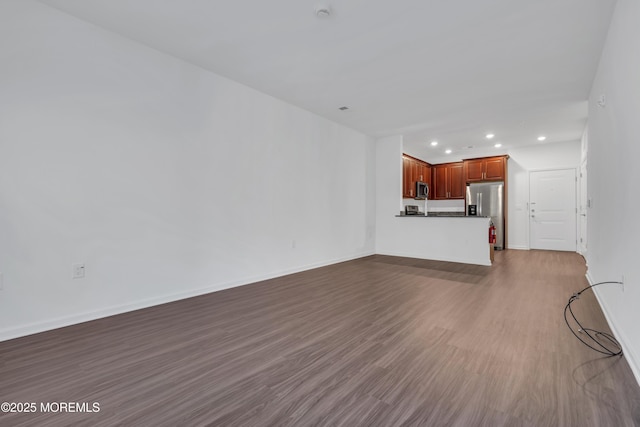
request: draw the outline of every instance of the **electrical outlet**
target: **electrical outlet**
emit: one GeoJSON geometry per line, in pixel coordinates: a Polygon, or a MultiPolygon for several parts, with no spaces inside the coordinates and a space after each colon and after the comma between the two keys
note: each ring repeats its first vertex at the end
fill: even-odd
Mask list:
{"type": "Polygon", "coordinates": [[[85,276],[85,265],[83,264],[73,264],[72,267],[72,278],[75,279],[84,278],[85,276]]]}

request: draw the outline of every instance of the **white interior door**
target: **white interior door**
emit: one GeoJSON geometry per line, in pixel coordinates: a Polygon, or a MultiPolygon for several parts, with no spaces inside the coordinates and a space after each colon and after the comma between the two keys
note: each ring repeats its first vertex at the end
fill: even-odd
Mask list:
{"type": "Polygon", "coordinates": [[[587,160],[585,159],[581,164],[579,184],[580,193],[578,211],[578,252],[586,258],[587,248],[587,174],[587,160]]]}
{"type": "Polygon", "coordinates": [[[569,251],[576,251],[576,169],[563,169],[561,170],[540,171],[530,172],[530,249],[539,249],[569,251]]]}

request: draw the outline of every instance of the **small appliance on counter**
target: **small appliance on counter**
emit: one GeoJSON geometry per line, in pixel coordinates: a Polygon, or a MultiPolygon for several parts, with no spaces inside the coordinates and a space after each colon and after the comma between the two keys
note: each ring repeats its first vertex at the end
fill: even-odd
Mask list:
{"type": "Polygon", "coordinates": [[[471,205],[468,205],[468,216],[477,216],[477,205],[473,204],[469,204],[471,205]]]}
{"type": "Polygon", "coordinates": [[[406,206],[405,207],[405,215],[425,215],[424,212],[420,212],[419,209],[420,208],[416,205],[408,205],[406,206]]]}

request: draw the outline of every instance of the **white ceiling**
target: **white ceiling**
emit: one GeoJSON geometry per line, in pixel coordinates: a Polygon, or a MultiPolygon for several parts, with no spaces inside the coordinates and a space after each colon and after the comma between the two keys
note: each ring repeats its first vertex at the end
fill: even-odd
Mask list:
{"type": "Polygon", "coordinates": [[[580,139],[586,122],[588,95],[616,0],[327,0],[333,14],[326,19],[315,16],[316,0],[40,0],[46,4],[124,36],[177,57],[375,137],[403,134],[407,152],[425,151],[427,160],[445,159],[444,148],[453,148],[452,160],[495,149],[483,136],[490,130],[503,145],[502,152],[516,146],[539,144],[535,138],[540,134],[548,135],[547,144],[580,139]],[[441,142],[437,148],[421,148],[434,138],[441,142]],[[340,106],[349,106],[349,111],[339,111],[340,106]]]}

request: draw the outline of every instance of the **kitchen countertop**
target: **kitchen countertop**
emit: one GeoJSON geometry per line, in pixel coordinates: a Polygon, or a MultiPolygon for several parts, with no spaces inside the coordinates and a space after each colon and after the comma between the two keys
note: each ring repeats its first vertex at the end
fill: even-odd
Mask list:
{"type": "Polygon", "coordinates": [[[400,212],[400,214],[395,216],[398,217],[443,217],[450,218],[454,217],[463,218],[488,218],[483,216],[466,216],[464,212],[428,212],[427,215],[422,214],[416,215],[407,215],[403,212],[400,212]]]}

